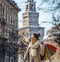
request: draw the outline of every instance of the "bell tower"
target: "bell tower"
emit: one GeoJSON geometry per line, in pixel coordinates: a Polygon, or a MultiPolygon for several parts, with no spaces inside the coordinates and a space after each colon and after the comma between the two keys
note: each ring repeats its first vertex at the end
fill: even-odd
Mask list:
{"type": "Polygon", "coordinates": [[[36,26],[38,26],[38,23],[39,13],[36,12],[36,2],[33,1],[35,0],[27,0],[26,4],[26,8],[24,13],[23,14],[23,27],[36,26]]]}
{"type": "Polygon", "coordinates": [[[27,0],[25,4],[25,10],[23,14],[22,13],[23,17],[23,28],[21,28],[19,32],[22,36],[24,32],[24,35],[28,37],[32,35],[33,32],[37,33],[41,33],[41,38],[43,38],[44,34],[44,28],[43,27],[39,27],[38,21],[39,17],[39,14],[36,10],[36,2],[33,0],[27,0]]]}

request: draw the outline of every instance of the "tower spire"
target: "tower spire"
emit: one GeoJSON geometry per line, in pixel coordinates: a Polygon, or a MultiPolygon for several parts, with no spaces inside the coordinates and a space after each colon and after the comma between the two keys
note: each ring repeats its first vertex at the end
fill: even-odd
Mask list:
{"type": "Polygon", "coordinates": [[[27,0],[27,2],[34,2],[34,0],[27,0]]]}

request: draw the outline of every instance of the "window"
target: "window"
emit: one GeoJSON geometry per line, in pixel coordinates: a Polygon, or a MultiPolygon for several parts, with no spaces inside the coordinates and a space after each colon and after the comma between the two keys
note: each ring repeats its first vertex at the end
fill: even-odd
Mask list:
{"type": "Polygon", "coordinates": [[[12,20],[12,16],[10,16],[10,24],[13,25],[14,23],[13,18],[12,20]]]}
{"type": "Polygon", "coordinates": [[[10,59],[10,62],[14,62],[14,58],[12,56],[10,59]]]}
{"type": "Polygon", "coordinates": [[[15,58],[15,62],[18,62],[18,58],[15,58]]]}
{"type": "Polygon", "coordinates": [[[33,11],[35,10],[35,8],[34,4],[31,4],[30,6],[30,10],[33,11]]]}
{"type": "Polygon", "coordinates": [[[3,58],[1,57],[0,56],[0,61],[3,62],[3,58]]]}
{"type": "Polygon", "coordinates": [[[4,11],[4,7],[3,9],[1,2],[0,5],[0,15],[3,15],[4,11]]]}
{"type": "Polygon", "coordinates": [[[26,10],[28,10],[28,5],[26,5],[26,10]]]}
{"type": "Polygon", "coordinates": [[[6,51],[9,51],[9,45],[6,45],[5,48],[6,51]]]}
{"type": "Polygon", "coordinates": [[[9,20],[8,17],[9,17],[7,13],[6,14],[6,20],[8,24],[9,20]]]}
{"type": "Polygon", "coordinates": [[[9,57],[7,55],[5,58],[5,62],[9,62],[9,57]]]}
{"type": "Polygon", "coordinates": [[[1,11],[2,8],[0,4],[0,6],[0,15],[3,15],[1,14],[2,10],[1,11]]]}
{"type": "Polygon", "coordinates": [[[9,29],[5,28],[5,36],[9,35],[8,34],[8,30],[9,29]]]}

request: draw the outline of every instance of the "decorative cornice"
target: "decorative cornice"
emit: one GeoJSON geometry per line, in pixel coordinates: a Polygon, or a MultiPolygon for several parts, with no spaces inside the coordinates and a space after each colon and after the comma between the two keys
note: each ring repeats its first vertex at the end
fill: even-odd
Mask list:
{"type": "Polygon", "coordinates": [[[12,5],[16,10],[21,11],[21,10],[17,5],[15,2],[16,1],[9,0],[5,0],[12,5]]]}
{"type": "Polygon", "coordinates": [[[20,30],[30,28],[35,28],[46,29],[44,27],[34,26],[30,26],[28,27],[23,27],[18,30],[20,30]]]}

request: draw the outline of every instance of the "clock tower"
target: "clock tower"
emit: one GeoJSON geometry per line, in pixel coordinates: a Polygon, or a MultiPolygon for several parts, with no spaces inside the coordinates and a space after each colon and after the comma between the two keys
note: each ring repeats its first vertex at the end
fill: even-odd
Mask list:
{"type": "Polygon", "coordinates": [[[24,32],[24,35],[28,37],[32,35],[32,33],[41,33],[41,38],[43,38],[44,34],[44,28],[43,27],[39,27],[38,21],[39,17],[39,13],[37,13],[36,8],[36,2],[33,0],[27,0],[25,4],[26,8],[25,7],[25,12],[21,15],[23,15],[23,28],[20,29],[19,32],[21,36],[24,32]]]}
{"type": "Polygon", "coordinates": [[[23,14],[23,25],[24,27],[31,26],[38,26],[38,21],[39,13],[36,12],[36,2],[33,1],[35,0],[27,0],[26,5],[26,9],[24,13],[23,14]]]}

